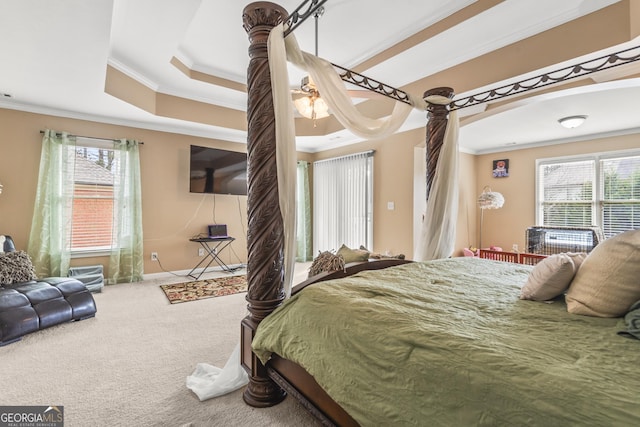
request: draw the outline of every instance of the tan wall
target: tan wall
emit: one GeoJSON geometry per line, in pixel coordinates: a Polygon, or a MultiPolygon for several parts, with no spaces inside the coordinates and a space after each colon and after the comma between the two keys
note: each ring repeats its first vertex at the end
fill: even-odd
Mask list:
{"type": "MultiPolygon", "coordinates": [[[[198,245],[187,240],[191,237],[205,231],[206,225],[215,222],[229,224],[229,233],[237,239],[222,256],[224,261],[230,263],[246,262],[246,197],[238,196],[189,194],[188,189],[188,160],[190,144],[219,147],[241,151],[245,149],[245,145],[209,139],[51,116],[0,109],[0,126],[5,133],[0,143],[0,181],[6,186],[0,198],[0,232],[13,235],[18,248],[26,248],[30,227],[37,181],[41,142],[40,130],[48,128],[83,135],[109,138],[118,137],[134,138],[145,142],[141,149],[145,274],[161,272],[160,264],[150,261],[150,252],[158,252],[161,264],[166,271],[188,270],[200,260],[197,255],[198,245]]],[[[414,147],[424,143],[424,130],[420,129],[397,135],[387,140],[369,142],[316,154],[300,153],[299,158],[308,162],[375,148],[374,204],[374,251],[406,254],[409,258],[413,252],[413,163],[414,147]],[[387,201],[395,202],[395,211],[387,210],[387,201]]],[[[77,258],[72,260],[72,265],[106,264],[106,259],[92,258],[77,258]]],[[[469,159],[461,170],[470,171],[473,163],[469,159]]]]}
{"type": "MultiPolygon", "coordinates": [[[[413,238],[413,205],[414,147],[424,146],[426,129],[416,129],[381,140],[364,142],[346,147],[324,151],[315,155],[315,161],[375,149],[374,162],[374,245],[371,251],[383,253],[387,251],[393,254],[405,254],[408,258],[412,257],[414,245],[413,238]],[[394,202],[395,210],[387,210],[387,202],[394,202]]],[[[475,173],[474,156],[462,153],[460,157],[460,213],[458,217],[456,243],[456,255],[462,255],[462,248],[468,245],[468,233],[474,234],[476,225],[473,216],[469,209],[473,209],[476,195],[473,180],[475,173]],[[467,232],[467,221],[469,217],[469,223],[467,232]]]]}
{"type": "MultiPolygon", "coordinates": [[[[484,216],[483,239],[483,246],[487,247],[491,245],[499,246],[506,250],[511,250],[513,244],[518,244],[520,250],[525,250],[525,236],[526,228],[535,224],[535,167],[536,159],[540,159],[630,149],[637,149],[640,145],[640,135],[635,134],[580,142],[570,143],[475,156],[476,170],[476,185],[475,190],[479,195],[485,185],[489,185],[492,190],[502,193],[505,198],[505,203],[503,208],[496,210],[486,210],[484,216]],[[509,159],[509,178],[492,178],[492,162],[499,159],[509,159]]],[[[479,228],[480,215],[479,210],[476,206],[475,217],[479,228]]]]}
{"type": "MultiPolygon", "coordinates": [[[[163,269],[170,271],[190,270],[200,259],[198,255],[199,244],[190,242],[189,238],[205,231],[207,225],[215,222],[228,224],[229,233],[237,239],[220,257],[226,262],[233,264],[246,262],[246,196],[190,194],[188,182],[189,148],[191,144],[245,151],[247,145],[196,137],[23,112],[11,110],[0,109],[0,127],[3,133],[0,143],[0,181],[5,187],[0,199],[0,233],[12,235],[19,249],[26,249],[30,228],[37,182],[42,136],[39,131],[47,128],[82,135],[109,138],[130,138],[144,141],[141,151],[141,161],[145,266],[145,274],[162,272],[160,263],[150,261],[150,252],[157,252],[163,269]]],[[[106,258],[74,258],[71,265],[107,264],[106,258]]]]}
{"type": "Polygon", "coordinates": [[[374,160],[374,210],[373,214],[374,234],[373,238],[374,246],[367,249],[381,253],[404,254],[410,257],[413,252],[413,237],[412,233],[413,223],[413,147],[424,143],[425,130],[417,130],[396,135],[384,140],[368,141],[345,147],[321,152],[316,154],[314,160],[321,160],[375,149],[374,160]],[[387,202],[393,201],[395,206],[394,210],[387,210],[387,202]]]}
{"type": "MultiPolygon", "coordinates": [[[[150,252],[158,252],[162,267],[169,271],[189,270],[201,259],[197,255],[198,245],[187,240],[206,230],[206,225],[215,222],[228,224],[230,234],[237,239],[221,257],[226,263],[246,262],[246,196],[238,196],[190,194],[188,190],[188,168],[189,146],[193,144],[244,151],[245,145],[210,139],[72,119],[0,109],[0,128],[4,132],[0,142],[0,181],[5,185],[0,200],[0,233],[13,235],[18,248],[26,248],[30,227],[36,188],[42,135],[39,130],[48,128],[77,134],[108,138],[125,137],[145,141],[141,151],[145,274],[162,272],[160,264],[150,261],[150,252]]],[[[458,218],[455,255],[460,255],[463,247],[478,244],[479,211],[474,201],[485,185],[504,194],[506,202],[502,209],[484,212],[483,246],[496,245],[509,250],[515,242],[523,249],[525,229],[534,223],[534,193],[535,159],[634,148],[640,146],[637,134],[613,138],[504,152],[478,156],[460,153],[460,206],[458,218]],[[510,158],[510,177],[498,179],[491,177],[492,160],[510,158]]],[[[364,142],[356,145],[314,154],[300,153],[298,158],[311,162],[332,157],[374,149],[374,251],[411,255],[413,251],[413,165],[414,147],[424,145],[424,129],[415,129],[384,140],[364,142]],[[386,204],[393,201],[396,209],[388,210],[386,204]]],[[[72,260],[72,265],[106,264],[106,259],[79,258],[72,260]]]]}
{"type": "Polygon", "coordinates": [[[476,207],[477,192],[475,179],[476,173],[476,160],[474,155],[465,153],[460,153],[459,164],[459,209],[458,220],[456,228],[457,232],[454,256],[463,256],[462,248],[473,246],[477,246],[476,239],[477,232],[476,215],[477,205],[476,207]]]}

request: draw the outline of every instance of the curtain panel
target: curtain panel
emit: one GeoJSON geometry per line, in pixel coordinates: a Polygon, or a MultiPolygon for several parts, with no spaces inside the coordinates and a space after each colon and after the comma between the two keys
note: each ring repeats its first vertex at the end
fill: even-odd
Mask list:
{"type": "Polygon", "coordinates": [[[53,130],[46,130],[43,135],[37,190],[27,251],[33,263],[37,277],[62,276],[67,276],[70,263],[70,253],[71,225],[74,185],[76,138],[64,132],[60,133],[53,130]]]}
{"type": "Polygon", "coordinates": [[[123,139],[114,142],[114,153],[117,160],[117,168],[114,174],[114,199],[112,241],[108,272],[106,283],[110,284],[141,281],[143,277],[144,266],[143,259],[143,236],[139,145],[138,141],[123,139]]]}
{"type": "Polygon", "coordinates": [[[299,161],[297,164],[297,187],[296,191],[297,221],[297,230],[296,234],[297,238],[297,243],[296,262],[302,262],[312,261],[313,257],[312,242],[311,213],[309,187],[309,163],[305,161],[299,161]]]}

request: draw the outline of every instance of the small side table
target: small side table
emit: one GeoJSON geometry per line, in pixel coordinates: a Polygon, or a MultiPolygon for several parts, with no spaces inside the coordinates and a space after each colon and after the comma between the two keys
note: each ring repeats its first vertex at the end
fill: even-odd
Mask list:
{"type": "Polygon", "coordinates": [[[220,253],[236,239],[232,237],[212,238],[206,237],[202,238],[193,238],[188,240],[199,243],[205,249],[205,256],[187,275],[198,281],[201,276],[211,265],[214,261],[226,272],[231,272],[235,270],[231,268],[225,263],[224,263],[220,257],[220,253]],[[208,262],[201,272],[196,276],[193,275],[194,271],[208,260],[208,262]]]}

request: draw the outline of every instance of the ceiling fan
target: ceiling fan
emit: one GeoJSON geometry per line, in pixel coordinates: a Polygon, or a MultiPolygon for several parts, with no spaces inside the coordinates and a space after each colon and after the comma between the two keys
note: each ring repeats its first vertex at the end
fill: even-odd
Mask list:
{"type": "Polygon", "coordinates": [[[306,75],[301,82],[300,89],[292,89],[294,104],[299,113],[304,117],[314,120],[314,127],[316,119],[324,118],[329,116],[328,106],[324,100],[320,96],[320,94],[315,84],[309,75],[306,75]]]}
{"type": "MultiPolygon", "coordinates": [[[[315,84],[309,75],[303,77],[299,88],[295,88],[291,90],[294,103],[299,113],[304,117],[314,120],[314,128],[316,125],[315,120],[327,117],[329,116],[328,106],[325,101],[321,98],[320,94],[315,84]]],[[[325,8],[321,7],[314,12],[315,24],[315,55],[318,56],[318,23],[319,17],[323,15],[325,8]]],[[[376,93],[366,90],[349,90],[347,91],[352,97],[359,98],[370,98],[378,96],[376,93]]]]}

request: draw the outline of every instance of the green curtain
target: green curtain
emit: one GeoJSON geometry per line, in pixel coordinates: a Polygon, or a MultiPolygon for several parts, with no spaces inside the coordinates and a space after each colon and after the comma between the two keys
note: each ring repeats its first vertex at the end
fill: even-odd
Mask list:
{"type": "Polygon", "coordinates": [[[311,214],[309,188],[309,171],[308,169],[309,163],[304,161],[297,162],[297,182],[296,199],[297,219],[296,223],[297,227],[296,234],[297,245],[296,262],[302,262],[310,261],[313,259],[312,246],[311,214]]]}
{"type": "MultiPolygon", "coordinates": [[[[32,222],[27,251],[32,260],[37,277],[67,276],[70,264],[71,252],[70,247],[72,229],[74,181],[76,158],[76,138],[64,132],[60,133],[52,130],[45,130],[43,139],[38,182],[32,222]]],[[[111,249],[106,284],[140,281],[143,277],[143,251],[139,146],[138,141],[122,139],[114,142],[114,192],[113,223],[111,249]]]]}
{"type": "Polygon", "coordinates": [[[139,281],[143,280],[143,244],[141,188],[139,151],[139,141],[123,139],[115,142],[114,147],[118,168],[114,176],[114,215],[112,241],[112,246],[106,283],[110,284],[139,281]]]}
{"type": "Polygon", "coordinates": [[[51,130],[45,130],[42,145],[37,190],[27,251],[33,263],[37,277],[60,276],[67,276],[70,260],[70,249],[68,243],[70,241],[74,183],[75,153],[75,137],[51,130]]]}

